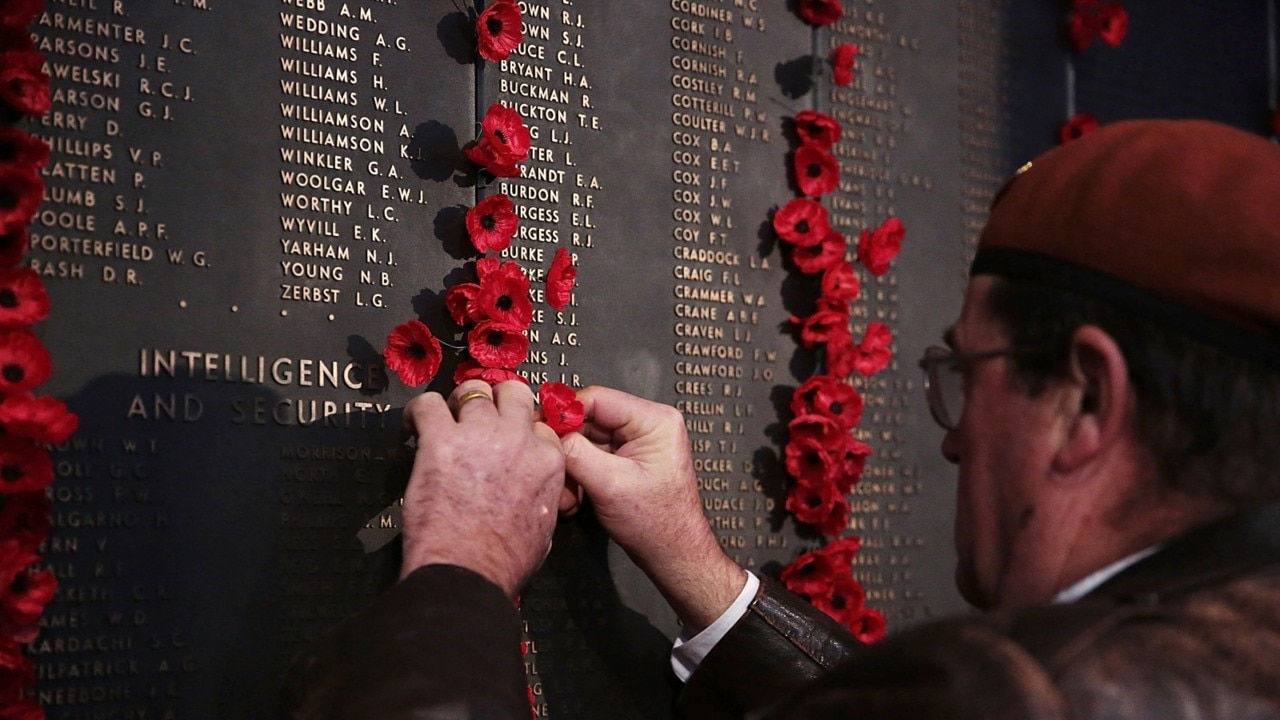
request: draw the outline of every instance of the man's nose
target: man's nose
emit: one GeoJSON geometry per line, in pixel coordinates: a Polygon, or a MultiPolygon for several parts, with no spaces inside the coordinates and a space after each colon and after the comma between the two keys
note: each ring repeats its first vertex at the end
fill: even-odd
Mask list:
{"type": "Polygon", "coordinates": [[[945,432],[940,446],[941,452],[945,459],[954,464],[959,464],[960,460],[960,455],[958,433],[958,429],[950,429],[945,432]]]}

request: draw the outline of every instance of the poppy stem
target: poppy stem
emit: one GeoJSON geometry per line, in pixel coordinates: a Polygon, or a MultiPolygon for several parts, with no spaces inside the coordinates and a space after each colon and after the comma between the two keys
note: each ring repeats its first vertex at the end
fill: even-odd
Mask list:
{"type": "Polygon", "coordinates": [[[449,348],[457,352],[462,352],[467,349],[467,345],[455,345],[444,341],[437,338],[441,345],[449,348]]]}

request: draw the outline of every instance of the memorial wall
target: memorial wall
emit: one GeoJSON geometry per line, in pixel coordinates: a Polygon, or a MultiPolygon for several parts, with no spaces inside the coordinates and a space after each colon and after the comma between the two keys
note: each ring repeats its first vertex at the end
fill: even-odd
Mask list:
{"type": "MultiPolygon", "coordinates": [[[[59,585],[29,652],[37,665],[37,695],[50,718],[262,718],[272,714],[280,675],[297,650],[388,587],[398,573],[397,543],[366,554],[356,534],[402,493],[412,455],[401,429],[400,410],[416,392],[387,369],[381,352],[393,327],[417,317],[447,344],[466,343],[442,302],[447,288],[475,278],[463,217],[480,199],[503,192],[514,201],[520,230],[500,256],[528,273],[535,312],[521,374],[532,383],[604,384],[677,406],[687,420],[705,513],[726,551],[745,567],[772,575],[825,539],[784,510],[789,482],[783,455],[792,391],[815,371],[818,355],[798,342],[790,317],[812,312],[812,283],[795,272],[770,223],[775,211],[798,194],[789,172],[797,112],[817,109],[840,122],[838,189],[822,198],[834,227],[850,241],[896,217],[907,230],[901,253],[882,276],[862,271],[850,329],[856,340],[878,321],[892,332],[892,359],[882,371],[850,380],[865,402],[855,437],[871,449],[842,534],[862,538],[852,573],[892,631],[963,607],[952,586],[951,518],[955,480],[924,402],[916,361],[955,317],[972,248],[991,198],[1012,169],[1052,140],[1013,125],[1012,86],[1037,115],[1062,119],[1061,7],[996,0],[846,0],[843,20],[816,31],[780,0],[523,1],[523,41],[506,61],[479,61],[468,11],[446,1],[49,0],[31,29],[52,81],[52,111],[21,126],[51,146],[26,260],[51,293],[53,314],[36,330],[54,358],[54,378],[41,390],[66,400],[81,428],[54,452],[52,534],[41,550],[59,585]],[[463,154],[494,102],[517,110],[529,125],[533,149],[518,178],[479,174],[463,154]],[[544,303],[546,271],[557,249],[569,251],[579,275],[571,304],[558,312],[544,303]],[[1049,48],[1050,73],[1026,79],[1009,61],[1017,47],[1049,48]],[[827,54],[843,42],[859,47],[852,84],[833,84],[827,54]]],[[[538,718],[666,718],[676,689],[666,659],[676,620],[649,582],[605,536],[588,510],[561,522],[550,558],[522,598],[526,667],[538,718]]],[[[447,391],[465,351],[448,348],[434,389],[447,391]]]]}

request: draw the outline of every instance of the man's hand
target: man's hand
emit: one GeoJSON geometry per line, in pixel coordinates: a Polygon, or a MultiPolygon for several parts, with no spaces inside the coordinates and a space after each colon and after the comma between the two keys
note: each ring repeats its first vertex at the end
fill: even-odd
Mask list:
{"type": "Polygon", "coordinates": [[[544,423],[535,422],[534,398],[528,387],[518,382],[506,382],[492,388],[482,381],[468,381],[458,386],[447,401],[434,391],[415,398],[405,409],[406,425],[419,439],[403,509],[404,551],[401,577],[426,564],[445,563],[466,567],[493,581],[512,599],[543,561],[549,549],[564,479],[564,455],[556,434],[544,423]]]}
{"type": "Polygon", "coordinates": [[[700,632],[732,604],[746,581],[745,573],[721,549],[702,512],[683,415],[673,408],[603,387],[589,387],[577,393],[588,417],[582,435],[574,433],[563,438],[567,473],[585,489],[605,530],[655,583],[690,633],[700,632]]]}

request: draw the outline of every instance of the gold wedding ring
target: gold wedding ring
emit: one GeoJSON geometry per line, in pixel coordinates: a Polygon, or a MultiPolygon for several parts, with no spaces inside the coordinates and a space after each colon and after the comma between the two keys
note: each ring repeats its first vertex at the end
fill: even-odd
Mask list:
{"type": "Polygon", "coordinates": [[[488,392],[481,390],[472,390],[459,397],[456,404],[457,412],[460,412],[463,406],[468,402],[476,399],[483,398],[493,401],[490,395],[488,392]]]}

